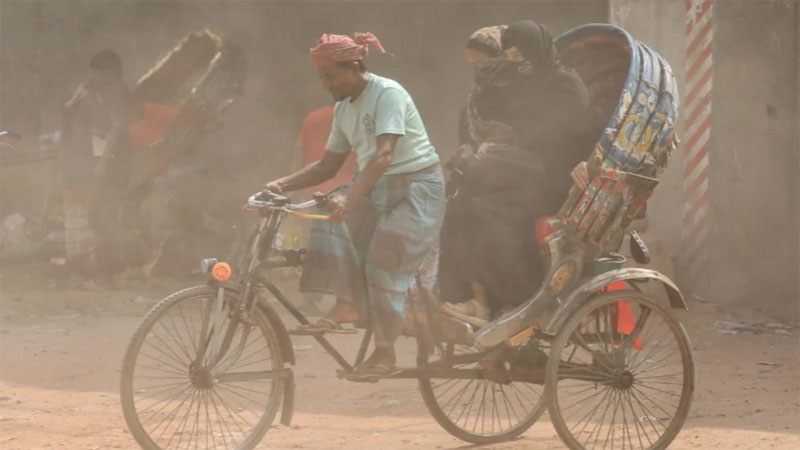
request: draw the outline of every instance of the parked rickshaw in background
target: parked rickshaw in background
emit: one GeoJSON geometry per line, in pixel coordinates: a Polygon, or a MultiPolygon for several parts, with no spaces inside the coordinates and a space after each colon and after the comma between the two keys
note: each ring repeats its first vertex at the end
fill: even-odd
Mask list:
{"type": "Polygon", "coordinates": [[[206,30],[188,34],[149,71],[138,81],[132,92],[135,119],[130,126],[130,134],[140,163],[135,178],[122,206],[126,223],[131,225],[156,252],[149,270],[164,275],[183,275],[193,269],[196,251],[227,251],[236,244],[239,218],[234,214],[214,214],[218,209],[207,203],[223,195],[221,188],[230,184],[235,175],[225,170],[217,151],[211,159],[206,155],[209,139],[223,127],[221,120],[224,113],[243,94],[246,66],[242,52],[222,36],[206,30]]]}

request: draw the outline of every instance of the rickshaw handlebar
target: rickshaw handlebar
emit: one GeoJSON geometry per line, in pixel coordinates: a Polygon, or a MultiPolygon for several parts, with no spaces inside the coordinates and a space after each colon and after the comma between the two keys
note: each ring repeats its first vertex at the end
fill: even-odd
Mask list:
{"type": "Polygon", "coordinates": [[[322,207],[326,206],[330,197],[334,194],[342,190],[346,186],[340,186],[335,188],[327,193],[314,193],[312,200],[299,203],[291,203],[288,197],[268,191],[264,191],[256,193],[250,196],[247,201],[247,206],[251,208],[260,209],[280,209],[288,211],[299,211],[322,207]]]}

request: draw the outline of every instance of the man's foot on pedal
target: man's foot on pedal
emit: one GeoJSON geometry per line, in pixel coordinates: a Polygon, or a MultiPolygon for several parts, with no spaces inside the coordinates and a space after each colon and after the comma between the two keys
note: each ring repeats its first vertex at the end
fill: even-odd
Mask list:
{"type": "Polygon", "coordinates": [[[342,323],[336,321],[330,318],[321,318],[313,324],[299,327],[291,331],[290,334],[295,335],[316,335],[328,333],[341,334],[354,334],[358,332],[356,329],[343,327],[342,323]]]}
{"type": "Polygon", "coordinates": [[[320,334],[328,332],[331,333],[356,333],[357,330],[350,328],[345,328],[341,325],[349,323],[354,324],[358,322],[360,318],[358,311],[353,304],[345,301],[338,300],[333,308],[322,318],[311,325],[298,327],[300,328],[293,330],[291,334],[320,334]]]}
{"type": "Polygon", "coordinates": [[[393,347],[379,347],[374,350],[371,356],[366,359],[362,364],[353,368],[353,371],[343,377],[349,381],[366,382],[377,382],[382,378],[386,378],[402,371],[396,367],[396,357],[393,347]]]}
{"type": "Polygon", "coordinates": [[[392,366],[381,364],[363,364],[356,367],[351,372],[343,377],[348,381],[361,382],[378,382],[380,379],[390,377],[403,371],[392,365],[392,366]]]}

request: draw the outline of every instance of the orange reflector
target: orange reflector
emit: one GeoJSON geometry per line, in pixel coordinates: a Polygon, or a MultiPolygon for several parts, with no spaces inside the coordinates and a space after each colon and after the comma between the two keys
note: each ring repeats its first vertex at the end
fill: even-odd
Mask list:
{"type": "MultiPolygon", "coordinates": [[[[634,311],[627,301],[619,301],[617,304],[617,331],[621,334],[629,335],[634,332],[635,322],[634,311]]],[[[641,338],[637,337],[634,342],[633,347],[634,349],[641,350],[643,346],[641,338]]]]}
{"type": "Polygon", "coordinates": [[[529,327],[511,338],[509,341],[512,346],[517,346],[521,344],[528,338],[534,335],[534,327],[529,327]]]}
{"type": "Polygon", "coordinates": [[[211,271],[212,277],[216,280],[221,282],[229,279],[232,273],[231,267],[228,263],[222,262],[217,262],[213,267],[211,271]]]}

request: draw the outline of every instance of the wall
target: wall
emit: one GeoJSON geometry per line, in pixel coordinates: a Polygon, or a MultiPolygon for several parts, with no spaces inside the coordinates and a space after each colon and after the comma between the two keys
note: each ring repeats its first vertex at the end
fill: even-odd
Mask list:
{"type": "MultiPolygon", "coordinates": [[[[757,303],[769,309],[797,312],[800,291],[798,287],[800,218],[798,212],[800,161],[800,72],[799,3],[791,0],[758,1],[722,0],[715,2],[715,59],[712,134],[709,187],[712,229],[708,244],[710,248],[710,292],[716,301],[757,303]]],[[[610,0],[610,20],[622,26],[666,56],[678,76],[682,87],[685,22],[685,0],[610,0]]],[[[660,235],[672,242],[673,251],[677,251],[680,232],[681,155],[679,151],[651,203],[650,211],[660,235]]]]}
{"type": "Polygon", "coordinates": [[[800,295],[798,287],[799,261],[798,197],[800,166],[797,130],[800,125],[796,95],[800,81],[797,65],[800,49],[797,37],[797,2],[779,1],[767,2],[727,1],[720,4],[717,12],[713,131],[714,147],[710,155],[710,199],[714,221],[712,232],[711,287],[721,298],[768,305],[784,302],[796,312],[800,295]]]}

